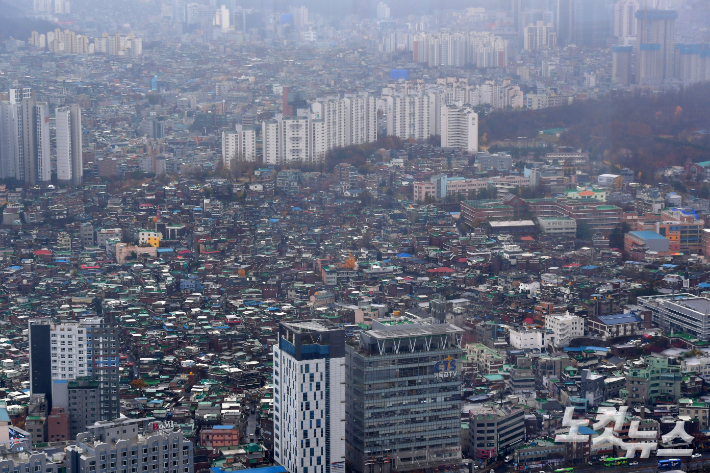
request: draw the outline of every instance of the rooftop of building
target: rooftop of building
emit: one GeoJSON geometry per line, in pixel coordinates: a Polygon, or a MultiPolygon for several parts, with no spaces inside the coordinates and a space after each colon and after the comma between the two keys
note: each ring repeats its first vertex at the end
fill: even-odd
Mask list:
{"type": "Polygon", "coordinates": [[[607,325],[614,325],[630,323],[634,323],[643,322],[643,319],[639,315],[631,313],[626,314],[606,315],[598,316],[598,319],[602,322],[607,325]]]}
{"type": "Polygon", "coordinates": [[[423,336],[421,337],[430,336],[456,334],[463,334],[465,330],[450,324],[432,324],[428,325],[416,324],[398,325],[386,330],[371,330],[367,332],[368,336],[379,339],[408,338],[423,336]]]}
{"type": "Polygon", "coordinates": [[[667,238],[653,231],[633,231],[629,232],[630,235],[647,240],[666,240],[667,238]]]}
{"type": "Polygon", "coordinates": [[[310,320],[312,321],[294,322],[282,322],[282,325],[287,328],[296,333],[325,332],[336,330],[342,330],[334,325],[329,323],[316,320],[310,320]]]}

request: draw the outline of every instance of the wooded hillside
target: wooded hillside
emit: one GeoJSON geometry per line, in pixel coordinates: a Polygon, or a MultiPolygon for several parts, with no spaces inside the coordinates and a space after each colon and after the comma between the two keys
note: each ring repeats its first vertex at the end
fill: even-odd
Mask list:
{"type": "Polygon", "coordinates": [[[610,163],[629,167],[636,170],[673,165],[683,165],[688,158],[694,161],[710,160],[710,134],[704,132],[710,129],[710,84],[705,83],[692,86],[679,91],[654,94],[644,92],[632,93],[615,92],[604,98],[585,101],[577,101],[569,106],[537,110],[513,111],[496,111],[480,120],[479,136],[486,134],[489,142],[509,138],[537,136],[540,130],[559,128],[568,129],[560,138],[560,143],[588,151],[610,163]]]}

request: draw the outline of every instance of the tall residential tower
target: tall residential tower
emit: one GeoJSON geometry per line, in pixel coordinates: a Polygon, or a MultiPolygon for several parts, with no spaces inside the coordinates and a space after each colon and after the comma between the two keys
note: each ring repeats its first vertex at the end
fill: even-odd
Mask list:
{"type": "Polygon", "coordinates": [[[55,113],[56,117],[56,142],[57,164],[57,178],[60,183],[77,186],[81,185],[83,174],[82,139],[81,110],[78,105],[74,104],[69,106],[57,108],[55,113]]]}

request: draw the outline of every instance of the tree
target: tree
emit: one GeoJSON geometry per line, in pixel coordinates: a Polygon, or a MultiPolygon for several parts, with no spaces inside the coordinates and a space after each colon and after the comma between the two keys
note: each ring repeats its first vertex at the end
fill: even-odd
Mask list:
{"type": "Polygon", "coordinates": [[[577,239],[585,240],[589,240],[592,238],[593,234],[592,230],[588,223],[584,221],[577,221],[576,234],[577,239]]]}
{"type": "Polygon", "coordinates": [[[238,271],[238,277],[242,278],[245,277],[246,273],[244,269],[242,268],[241,267],[238,271]]]}
{"type": "Polygon", "coordinates": [[[145,382],[141,379],[140,378],[136,378],[129,383],[133,388],[142,392],[145,387],[147,386],[145,382]]]}
{"type": "Polygon", "coordinates": [[[355,269],[356,265],[356,261],[354,256],[350,255],[346,260],[344,264],[344,268],[351,269],[355,269]]]}

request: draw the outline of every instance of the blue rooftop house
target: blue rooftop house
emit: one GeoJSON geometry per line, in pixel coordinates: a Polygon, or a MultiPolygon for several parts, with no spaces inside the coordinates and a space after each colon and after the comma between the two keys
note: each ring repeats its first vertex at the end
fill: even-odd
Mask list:
{"type": "Polygon", "coordinates": [[[624,243],[625,251],[629,252],[639,247],[644,247],[648,250],[663,253],[670,251],[670,241],[665,237],[653,231],[630,231],[625,236],[624,243]]]}
{"type": "Polygon", "coordinates": [[[587,331],[591,334],[595,334],[607,339],[623,336],[641,335],[646,329],[651,327],[651,313],[644,316],[639,315],[635,313],[628,313],[626,314],[595,316],[587,319],[587,331]]]}

